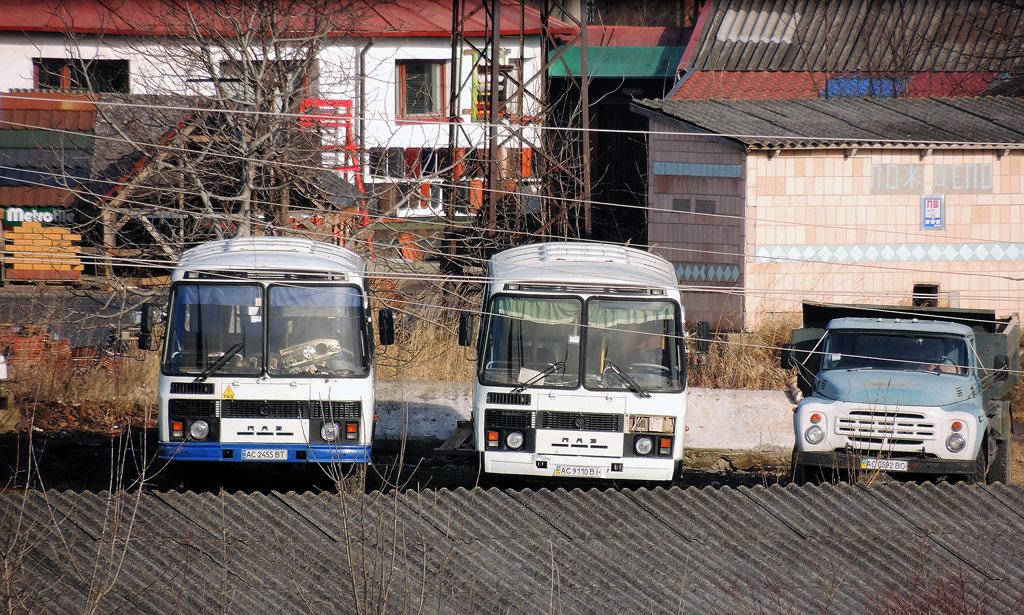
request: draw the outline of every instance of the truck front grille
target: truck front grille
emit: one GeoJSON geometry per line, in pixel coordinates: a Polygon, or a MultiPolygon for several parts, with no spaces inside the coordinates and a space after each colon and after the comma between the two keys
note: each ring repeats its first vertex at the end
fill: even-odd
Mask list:
{"type": "Polygon", "coordinates": [[[591,431],[622,432],[623,428],[623,416],[614,414],[564,412],[538,412],[537,424],[540,429],[563,429],[568,430],[591,431]]]}
{"type": "Polygon", "coordinates": [[[848,416],[837,418],[836,433],[857,441],[868,443],[876,443],[887,442],[891,444],[921,444],[936,438],[935,423],[919,413],[862,410],[850,412],[848,416]]]}

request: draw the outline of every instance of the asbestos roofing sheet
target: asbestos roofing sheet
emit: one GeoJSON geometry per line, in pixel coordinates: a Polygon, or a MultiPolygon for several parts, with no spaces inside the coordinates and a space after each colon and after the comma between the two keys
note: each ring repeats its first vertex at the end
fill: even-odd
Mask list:
{"type": "Polygon", "coordinates": [[[978,97],[973,98],[911,99],[820,99],[748,101],[646,100],[633,103],[639,108],[645,108],[711,133],[726,135],[750,146],[771,147],[826,147],[841,143],[936,142],[954,144],[989,144],[1024,143],[1024,98],[978,97]]]}
{"type": "Polygon", "coordinates": [[[675,613],[826,612],[871,614],[918,604],[939,612],[952,603],[979,614],[1015,612],[1024,591],[1019,545],[1024,533],[1024,486],[886,484],[720,489],[502,491],[466,489],[382,494],[245,494],[143,493],[101,494],[10,492],[0,495],[0,523],[26,529],[15,536],[21,565],[12,579],[20,595],[31,596],[31,611],[80,612],[94,602],[104,611],[362,612],[378,608],[392,613],[441,612],[675,613]]]}
{"type": "Polygon", "coordinates": [[[704,10],[712,13],[702,17],[704,27],[696,33],[696,49],[683,70],[721,71],[976,71],[1013,72],[1021,60],[1019,54],[1007,52],[1023,22],[1024,7],[1019,4],[992,0],[912,0],[896,3],[867,0],[721,0],[706,3],[704,10]]]}

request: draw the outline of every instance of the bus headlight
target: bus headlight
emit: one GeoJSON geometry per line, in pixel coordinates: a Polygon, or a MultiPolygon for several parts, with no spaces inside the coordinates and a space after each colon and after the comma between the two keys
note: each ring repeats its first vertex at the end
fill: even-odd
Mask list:
{"type": "Polygon", "coordinates": [[[958,452],[963,449],[966,444],[966,440],[960,433],[954,433],[946,439],[946,448],[950,451],[954,453],[958,452]]]}
{"type": "Polygon", "coordinates": [[[321,438],[325,441],[330,442],[338,439],[340,431],[339,424],[332,422],[330,423],[324,423],[321,427],[320,432],[321,438]]]}
{"type": "Polygon", "coordinates": [[[512,431],[506,435],[505,442],[508,448],[513,450],[521,448],[524,442],[524,436],[522,432],[518,431],[512,431]]]}
{"type": "Polygon", "coordinates": [[[191,423],[189,430],[189,434],[192,439],[197,440],[203,440],[210,434],[210,428],[208,423],[203,420],[197,420],[191,423]]]}
{"type": "Polygon", "coordinates": [[[635,440],[634,445],[635,452],[640,455],[649,455],[653,449],[653,442],[651,438],[645,436],[643,437],[639,437],[635,440]]]}
{"type": "Polygon", "coordinates": [[[824,439],[825,433],[823,429],[818,425],[811,425],[805,432],[805,438],[808,443],[813,444],[818,444],[824,439]]]}

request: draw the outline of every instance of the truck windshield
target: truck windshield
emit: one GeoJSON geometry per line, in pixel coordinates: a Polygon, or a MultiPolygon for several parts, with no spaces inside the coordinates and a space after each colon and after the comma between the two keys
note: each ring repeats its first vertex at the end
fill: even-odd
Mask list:
{"type": "Polygon", "coordinates": [[[913,335],[905,333],[871,333],[864,331],[830,331],[823,343],[822,370],[876,369],[922,371],[965,375],[969,366],[966,345],[963,339],[958,337],[913,335]]]}
{"type": "Polygon", "coordinates": [[[490,315],[485,345],[479,364],[481,383],[493,385],[505,385],[515,387],[528,382],[533,386],[575,388],[579,386],[579,357],[580,353],[582,301],[577,298],[555,298],[504,296],[498,295],[492,300],[489,307],[490,315]]]}
{"type": "Polygon", "coordinates": [[[261,373],[263,368],[263,354],[262,289],[256,284],[221,284],[185,283],[175,285],[171,293],[167,340],[164,351],[163,368],[167,373],[199,374],[215,363],[231,349],[233,354],[215,373],[225,375],[253,375],[261,373]]]}
{"type": "Polygon", "coordinates": [[[677,304],[669,301],[645,301],[610,299],[592,299],[587,304],[587,328],[585,374],[585,386],[592,389],[634,389],[638,385],[645,391],[681,390],[683,386],[683,342],[678,325],[680,321],[677,304]]]}
{"type": "Polygon", "coordinates": [[[270,285],[268,293],[268,372],[271,376],[292,375],[327,375],[337,377],[366,375],[369,365],[360,290],[350,286],[304,286],[270,285]]]}

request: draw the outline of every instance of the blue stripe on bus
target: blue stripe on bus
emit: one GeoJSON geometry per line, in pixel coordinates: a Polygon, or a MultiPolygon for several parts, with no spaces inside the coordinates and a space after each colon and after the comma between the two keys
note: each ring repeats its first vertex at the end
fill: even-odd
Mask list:
{"type": "Polygon", "coordinates": [[[284,445],[229,444],[190,442],[160,442],[157,456],[161,459],[173,459],[179,461],[206,461],[249,462],[241,459],[241,450],[287,450],[288,458],[276,462],[363,463],[370,461],[371,445],[306,444],[284,445]],[[306,452],[306,459],[296,458],[299,451],[306,452]],[[226,458],[223,453],[227,450],[231,451],[231,456],[226,458]]]}

